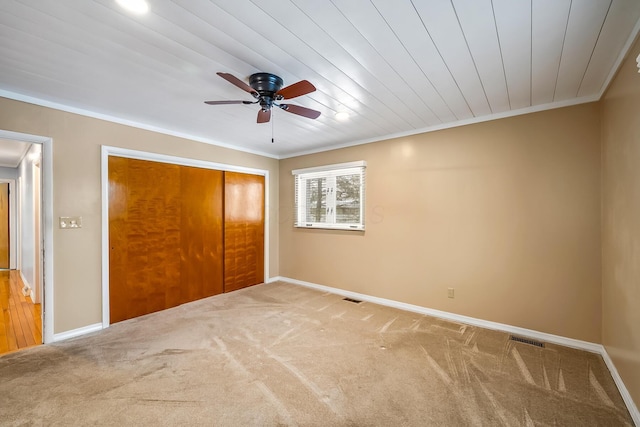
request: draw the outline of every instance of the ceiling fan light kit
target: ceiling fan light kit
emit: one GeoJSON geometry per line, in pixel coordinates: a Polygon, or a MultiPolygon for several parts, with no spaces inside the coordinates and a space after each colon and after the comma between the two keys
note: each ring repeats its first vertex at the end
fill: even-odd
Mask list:
{"type": "Polygon", "coordinates": [[[270,121],[271,117],[271,108],[275,106],[285,111],[308,118],[315,119],[322,114],[318,111],[297,105],[280,103],[281,100],[289,99],[308,94],[316,90],[316,89],[309,81],[303,80],[283,88],[283,79],[274,74],[264,72],[252,74],[249,78],[249,85],[231,74],[219,72],[217,74],[224,79],[250,94],[254,97],[254,101],[235,100],[223,101],[204,101],[209,105],[250,104],[259,104],[261,108],[257,116],[257,123],[266,123],[270,121]]]}

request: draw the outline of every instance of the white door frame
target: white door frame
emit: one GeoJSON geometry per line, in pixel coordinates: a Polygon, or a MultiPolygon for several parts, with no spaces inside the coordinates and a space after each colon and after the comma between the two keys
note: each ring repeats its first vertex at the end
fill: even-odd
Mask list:
{"type": "Polygon", "coordinates": [[[265,170],[200,160],[178,157],[103,145],[101,149],[102,219],[102,327],[107,328],[110,324],[109,279],[109,234],[108,157],[115,156],[166,163],[232,172],[237,172],[265,176],[265,195],[264,266],[264,283],[267,283],[269,276],[269,195],[269,171],[265,170]]]}
{"type": "Polygon", "coordinates": [[[42,179],[41,194],[42,198],[41,205],[42,236],[44,254],[43,258],[42,275],[44,297],[42,302],[43,340],[45,344],[54,342],[54,303],[53,248],[53,161],[52,150],[53,139],[49,137],[27,134],[0,129],[0,138],[38,144],[42,145],[41,173],[42,179]]]}
{"type": "Polygon", "coordinates": [[[42,269],[43,265],[42,252],[42,174],[42,153],[39,158],[32,163],[33,187],[33,194],[32,194],[34,210],[34,219],[36,220],[34,224],[34,236],[36,241],[34,247],[36,255],[36,261],[34,265],[34,281],[31,293],[32,302],[41,303],[43,291],[42,285],[43,281],[43,274],[42,269]]]}

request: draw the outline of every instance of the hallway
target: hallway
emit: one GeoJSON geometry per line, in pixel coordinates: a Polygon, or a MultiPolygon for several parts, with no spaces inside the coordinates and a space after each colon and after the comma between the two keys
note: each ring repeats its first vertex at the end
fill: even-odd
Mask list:
{"type": "Polygon", "coordinates": [[[18,270],[2,270],[0,274],[0,305],[2,312],[0,319],[0,355],[42,343],[42,333],[41,304],[33,304],[30,297],[23,295],[22,290],[23,284],[18,270]]]}

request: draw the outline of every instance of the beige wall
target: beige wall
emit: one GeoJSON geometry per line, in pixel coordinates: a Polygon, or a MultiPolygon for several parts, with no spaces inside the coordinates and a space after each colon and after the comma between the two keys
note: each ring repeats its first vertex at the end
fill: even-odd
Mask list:
{"type": "Polygon", "coordinates": [[[83,216],[83,228],[79,230],[53,229],[54,257],[54,332],[58,333],[101,322],[101,189],[100,174],[101,144],[150,152],[267,170],[270,174],[269,196],[270,214],[273,219],[270,227],[269,266],[270,276],[278,275],[278,235],[277,230],[278,170],[277,160],[178,138],[16,101],[0,98],[0,129],[49,137],[53,138],[53,183],[54,223],[61,216],[83,216]]]}
{"type": "Polygon", "coordinates": [[[636,42],[602,101],[602,168],[603,172],[602,245],[603,269],[602,281],[603,319],[603,343],[636,403],[640,407],[640,75],[635,60],[640,52],[640,42],[636,42]]]}
{"type": "Polygon", "coordinates": [[[460,314],[593,342],[601,342],[600,174],[599,107],[593,103],[320,153],[282,160],[280,166],[280,275],[292,278],[460,314]],[[366,229],[364,233],[293,228],[293,169],[356,160],[367,160],[366,229]],[[447,299],[447,287],[455,287],[455,299],[447,299]]]}
{"type": "Polygon", "coordinates": [[[54,228],[55,333],[74,329],[101,321],[100,266],[100,144],[270,170],[271,175],[270,198],[271,211],[270,276],[280,275],[476,317],[596,342],[600,341],[599,198],[599,126],[597,105],[592,104],[529,115],[280,161],[281,187],[277,187],[279,161],[19,102],[0,98],[0,129],[53,137],[54,160],[54,216],[83,215],[83,229],[70,232],[54,228]],[[363,233],[292,229],[293,183],[291,169],[361,159],[367,160],[367,231],[363,233]],[[446,287],[456,288],[456,299],[446,298],[446,287]],[[275,221],[279,190],[279,221],[275,221]],[[311,249],[314,257],[300,256],[311,249]]]}

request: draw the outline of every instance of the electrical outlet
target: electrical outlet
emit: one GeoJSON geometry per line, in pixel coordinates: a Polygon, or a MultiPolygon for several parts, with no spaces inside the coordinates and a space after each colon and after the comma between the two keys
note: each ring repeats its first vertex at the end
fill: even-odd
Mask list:
{"type": "Polygon", "coordinates": [[[59,217],[59,227],[62,229],[70,229],[81,228],[82,226],[82,217],[78,216],[74,216],[76,217],[59,217]]]}
{"type": "Polygon", "coordinates": [[[454,298],[454,288],[448,288],[448,298],[454,298]]]}

